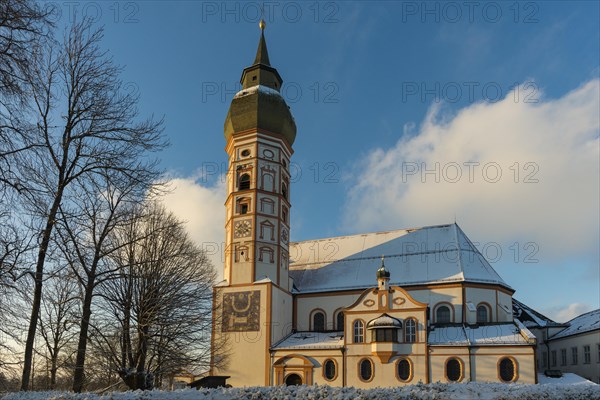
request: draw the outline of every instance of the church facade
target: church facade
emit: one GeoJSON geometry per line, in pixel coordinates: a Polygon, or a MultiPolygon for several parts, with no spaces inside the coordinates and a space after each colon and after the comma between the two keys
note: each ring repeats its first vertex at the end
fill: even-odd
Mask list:
{"type": "Polygon", "coordinates": [[[498,275],[457,224],[451,224],[290,243],[290,164],[297,127],[289,108],[279,91],[283,82],[277,70],[271,66],[261,21],[261,35],[255,61],[241,73],[242,90],[233,97],[226,119],[224,130],[229,163],[227,182],[224,280],[214,287],[212,376],[229,376],[228,383],[234,386],[253,386],[293,384],[326,384],[334,386],[385,387],[416,383],[474,381],[536,383],[536,337],[513,314],[512,297],[514,290],[498,275]]]}

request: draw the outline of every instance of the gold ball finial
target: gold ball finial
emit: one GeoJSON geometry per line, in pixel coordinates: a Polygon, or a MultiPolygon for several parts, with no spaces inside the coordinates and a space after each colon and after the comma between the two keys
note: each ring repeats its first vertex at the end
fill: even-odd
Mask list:
{"type": "Polygon", "coordinates": [[[261,30],[264,30],[266,26],[266,23],[262,18],[259,23],[259,26],[261,30]]]}

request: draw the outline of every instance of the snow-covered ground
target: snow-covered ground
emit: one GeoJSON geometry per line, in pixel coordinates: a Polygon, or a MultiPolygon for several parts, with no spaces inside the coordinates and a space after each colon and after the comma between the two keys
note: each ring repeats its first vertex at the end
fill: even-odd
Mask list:
{"type": "Polygon", "coordinates": [[[99,395],[87,393],[83,394],[76,394],[65,392],[39,392],[13,393],[1,396],[2,400],[173,400],[227,400],[232,399],[267,400],[276,399],[281,400],[304,399],[317,400],[321,399],[336,400],[444,399],[459,400],[477,399],[488,400],[506,400],[510,399],[527,400],[555,399],[566,400],[600,400],[600,386],[573,374],[566,374],[561,378],[554,379],[540,376],[540,385],[505,384],[495,383],[421,384],[392,388],[361,389],[351,388],[333,388],[328,386],[262,387],[193,390],[189,389],[176,391],[116,392],[99,395]]]}

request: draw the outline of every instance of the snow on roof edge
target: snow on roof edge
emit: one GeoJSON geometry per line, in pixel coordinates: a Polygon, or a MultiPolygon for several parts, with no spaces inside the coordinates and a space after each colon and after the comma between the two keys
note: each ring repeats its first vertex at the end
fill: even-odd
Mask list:
{"type": "Polygon", "coordinates": [[[294,242],[289,242],[289,246],[312,242],[327,241],[337,239],[341,239],[355,237],[370,235],[381,234],[386,234],[395,233],[403,231],[406,232],[410,232],[420,230],[438,228],[442,228],[451,226],[456,223],[450,223],[446,224],[443,224],[426,226],[400,229],[396,229],[383,231],[376,231],[361,233],[329,237],[324,238],[312,239],[294,242]]]}

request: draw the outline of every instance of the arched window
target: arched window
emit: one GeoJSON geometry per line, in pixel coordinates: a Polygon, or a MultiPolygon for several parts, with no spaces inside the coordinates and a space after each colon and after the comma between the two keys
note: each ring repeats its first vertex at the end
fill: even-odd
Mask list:
{"type": "Polygon", "coordinates": [[[366,381],[371,381],[373,377],[373,365],[370,359],[362,359],[359,363],[359,376],[361,380],[366,381]]]}
{"type": "Polygon", "coordinates": [[[362,320],[355,320],[353,324],[353,342],[356,343],[364,343],[364,324],[362,320]]]}
{"type": "Polygon", "coordinates": [[[238,190],[245,190],[250,189],[250,175],[246,173],[243,173],[238,179],[238,190]]]}
{"type": "Polygon", "coordinates": [[[416,329],[417,325],[415,320],[411,318],[410,318],[406,320],[405,325],[405,339],[404,341],[408,343],[412,343],[416,342],[416,329]]]}
{"type": "Polygon", "coordinates": [[[322,312],[318,311],[313,314],[313,331],[318,331],[316,332],[325,331],[325,314],[322,312]]]}
{"type": "Polygon", "coordinates": [[[281,194],[286,200],[288,197],[288,190],[287,185],[284,181],[282,184],[281,194]]]}
{"type": "Polygon", "coordinates": [[[498,366],[500,379],[504,382],[512,382],[516,380],[517,376],[517,370],[515,362],[510,358],[506,357],[501,359],[498,366]]]}
{"type": "Polygon", "coordinates": [[[302,379],[298,374],[294,373],[289,375],[288,375],[285,380],[285,384],[288,386],[293,386],[302,385],[302,379]]]}
{"type": "Polygon", "coordinates": [[[409,360],[405,358],[401,358],[397,363],[397,375],[398,379],[405,382],[410,380],[412,376],[411,370],[412,368],[411,364],[409,360]]]}
{"type": "Polygon", "coordinates": [[[336,330],[341,331],[345,330],[344,329],[344,315],[342,311],[338,311],[337,315],[336,316],[336,330]]]}
{"type": "Polygon", "coordinates": [[[488,307],[483,304],[479,304],[477,308],[477,323],[484,323],[489,322],[488,315],[488,307]]]}
{"type": "Polygon", "coordinates": [[[335,379],[336,377],[336,364],[334,360],[330,359],[329,359],[324,362],[323,366],[324,374],[325,379],[330,381],[335,379]]]}
{"type": "Polygon", "coordinates": [[[451,321],[451,313],[450,308],[446,305],[442,305],[437,307],[436,314],[436,323],[450,323],[451,321]]]}
{"type": "Polygon", "coordinates": [[[446,377],[449,381],[456,382],[461,380],[462,376],[462,367],[460,362],[455,358],[450,358],[446,363],[446,377]]]}

